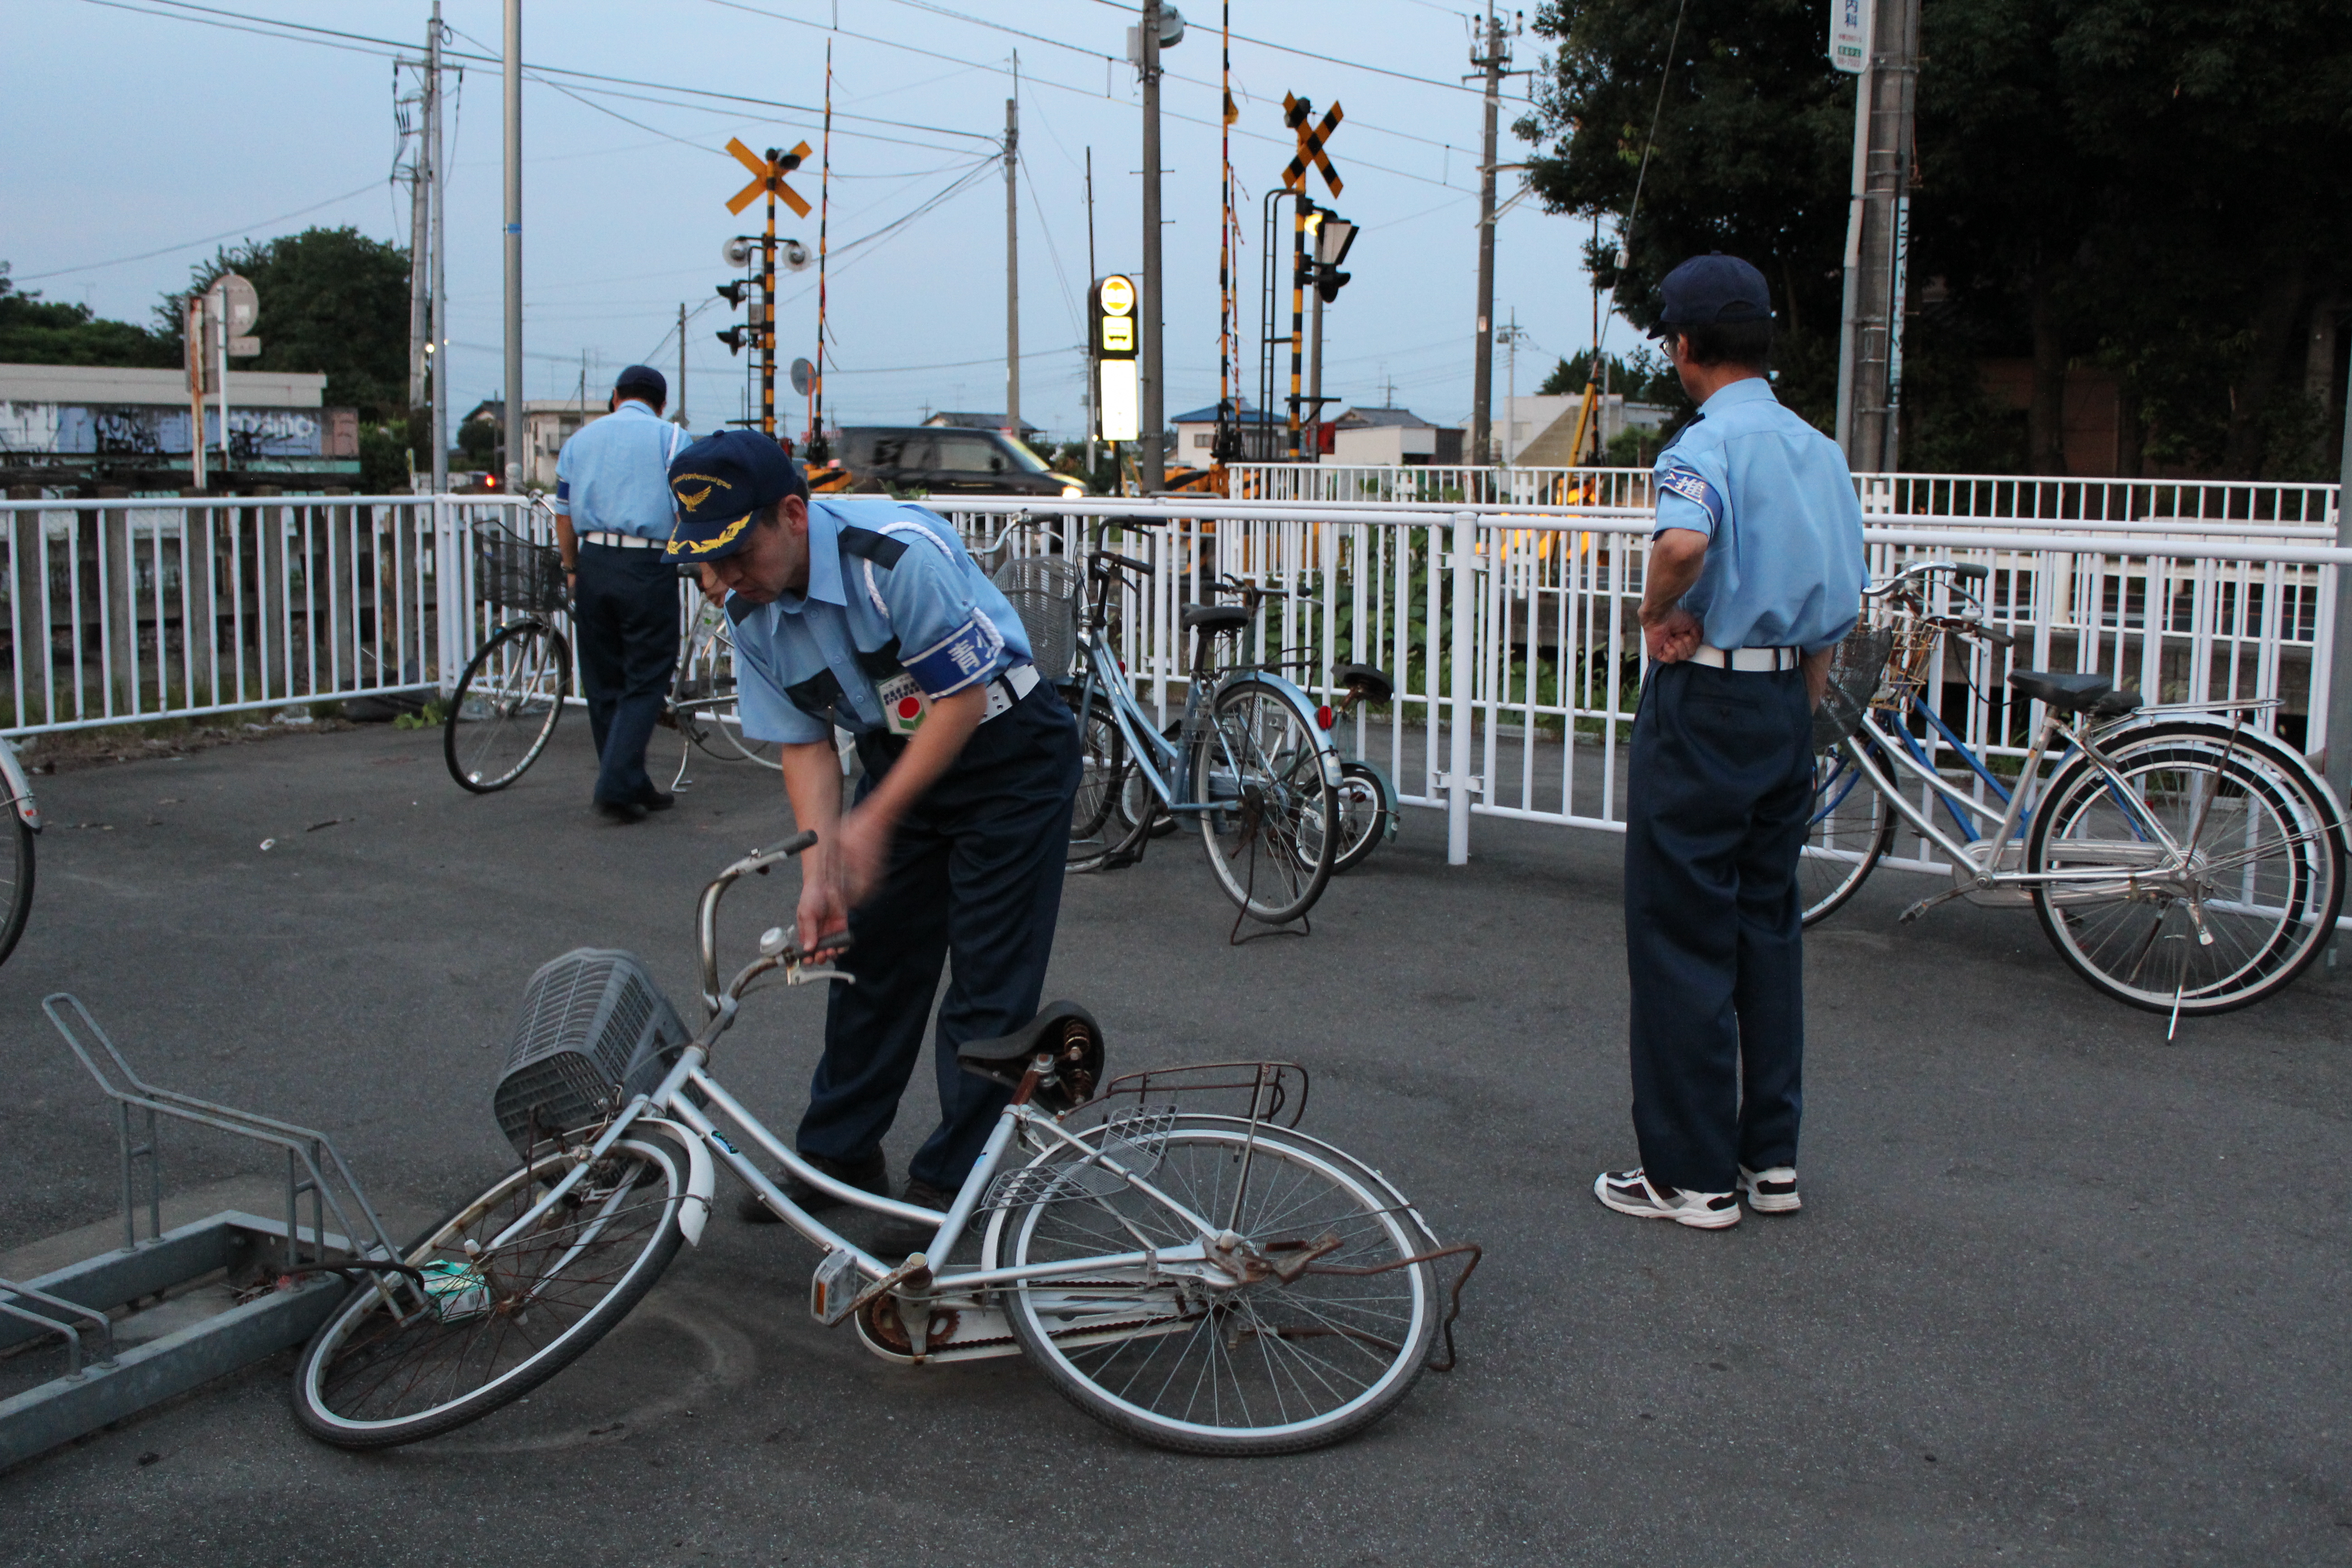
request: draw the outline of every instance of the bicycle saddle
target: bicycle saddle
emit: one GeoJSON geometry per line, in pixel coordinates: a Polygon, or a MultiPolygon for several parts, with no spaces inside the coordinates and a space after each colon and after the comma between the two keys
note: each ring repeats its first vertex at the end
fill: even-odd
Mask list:
{"type": "Polygon", "coordinates": [[[2138,692],[2116,689],[2110,677],[2095,673],[2014,670],[2008,677],[2008,684],[2025,697],[2040,700],[2060,712],[2087,712],[2096,717],[2117,717],[2138,709],[2143,700],[2138,692]]]}
{"type": "Polygon", "coordinates": [[[1393,696],[1393,684],[1384,671],[1370,665],[1351,663],[1339,666],[1334,672],[1335,684],[1359,689],[1363,700],[1377,705],[1388,702],[1393,696]]]}
{"type": "Polygon", "coordinates": [[[1182,626],[1188,629],[1202,629],[1213,635],[1245,627],[1250,618],[1247,611],[1239,605],[1194,605],[1184,607],[1180,617],[1182,626]]]}
{"type": "Polygon", "coordinates": [[[966,1043],[957,1049],[958,1065],[966,1072],[1016,1089],[1035,1056],[1045,1051],[1055,1055],[1059,1082],[1039,1090],[1033,1103],[1057,1114],[1090,1099],[1101,1077],[1105,1057],[1103,1031],[1088,1011],[1072,1001],[1049,1003],[1026,1025],[1008,1036],[966,1043]]]}

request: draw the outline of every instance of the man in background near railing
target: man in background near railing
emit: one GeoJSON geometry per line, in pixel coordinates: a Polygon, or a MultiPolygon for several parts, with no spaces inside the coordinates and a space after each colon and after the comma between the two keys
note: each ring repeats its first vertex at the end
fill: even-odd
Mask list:
{"type": "Polygon", "coordinates": [[[634,823],[674,805],[674,796],[657,788],[646,772],[645,755],[669,688],[679,639],[679,579],[662,556],[676,516],[667,474],[669,462],[687,443],[686,432],[660,419],[667,387],[658,370],[635,364],[620,372],[608,403],[609,416],[586,424],[566,441],[558,458],[555,506],[560,550],[572,593],[578,655],[600,770],[593,798],[594,811],[616,823],[634,823]]]}
{"type": "Polygon", "coordinates": [[[1825,686],[1831,652],[1858,619],[1864,571],[1861,510],[1838,447],[1776,400],[1768,375],[1772,319],[1764,277],[1745,261],[1715,253],[1685,261],[1664,279],[1656,334],[1700,413],[1662,452],[1654,469],[1657,512],[1640,613],[1649,662],[1631,748],[1624,882],[1633,1121],[1643,1164],[1597,1178],[1595,1195],[1613,1211],[1709,1229],[1738,1224],[1743,1193],[1756,1213],[1792,1213],[1801,1205],[1794,1166],[1801,1102],[1801,910],[1796,878],[1812,798],[1811,719],[1825,686]]]}

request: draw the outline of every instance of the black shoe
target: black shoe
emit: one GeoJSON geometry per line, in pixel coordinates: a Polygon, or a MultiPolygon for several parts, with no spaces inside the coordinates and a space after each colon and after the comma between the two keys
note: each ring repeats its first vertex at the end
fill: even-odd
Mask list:
{"type": "Polygon", "coordinates": [[[646,807],[633,802],[614,802],[598,800],[593,803],[593,809],[601,816],[617,825],[628,825],[641,822],[646,815],[646,807]]]}
{"type": "MultiPolygon", "coordinates": [[[[878,1149],[861,1160],[845,1161],[803,1152],[803,1158],[816,1170],[859,1190],[880,1195],[887,1195],[887,1167],[884,1153],[878,1149]]],[[[789,1198],[802,1208],[813,1213],[840,1205],[845,1200],[816,1190],[792,1174],[779,1173],[778,1184],[789,1198]]],[[[749,1223],[774,1223],[779,1219],[755,1193],[746,1191],[738,1201],[738,1216],[749,1223]]]]}
{"type": "Polygon", "coordinates": [[[635,803],[648,812],[661,812],[672,809],[676,804],[676,795],[650,787],[638,796],[635,803]]]}
{"type": "Polygon", "coordinates": [[[944,1213],[950,1208],[958,1193],[941,1189],[922,1179],[910,1177],[903,1195],[903,1201],[908,1204],[944,1213]]]}

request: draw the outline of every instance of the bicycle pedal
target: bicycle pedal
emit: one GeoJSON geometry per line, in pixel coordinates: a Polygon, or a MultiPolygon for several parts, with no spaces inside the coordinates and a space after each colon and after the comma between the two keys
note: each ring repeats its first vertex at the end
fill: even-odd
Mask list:
{"type": "Polygon", "coordinates": [[[834,1248],[819,1265],[811,1282],[810,1312],[821,1324],[829,1327],[838,1324],[853,1311],[859,1291],[855,1253],[845,1248],[834,1248]]]}

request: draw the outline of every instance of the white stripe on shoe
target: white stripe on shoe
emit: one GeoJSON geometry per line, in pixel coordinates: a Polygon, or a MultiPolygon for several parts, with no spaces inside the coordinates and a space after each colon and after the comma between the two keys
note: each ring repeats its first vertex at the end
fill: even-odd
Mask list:
{"type": "Polygon", "coordinates": [[[1748,1199],[1749,1207],[1759,1214],[1782,1214],[1798,1212],[1802,1205],[1795,1170],[1790,1167],[1773,1167],[1759,1173],[1743,1166],[1739,1168],[1739,1185],[1748,1199]]]}
{"type": "Polygon", "coordinates": [[[1604,1173],[1594,1181],[1594,1194],[1606,1207],[1633,1216],[1669,1219],[1685,1226],[1698,1228],[1724,1228],[1739,1224],[1740,1213],[1738,1192],[1699,1193],[1654,1185],[1640,1168],[1624,1172],[1604,1173]]]}

